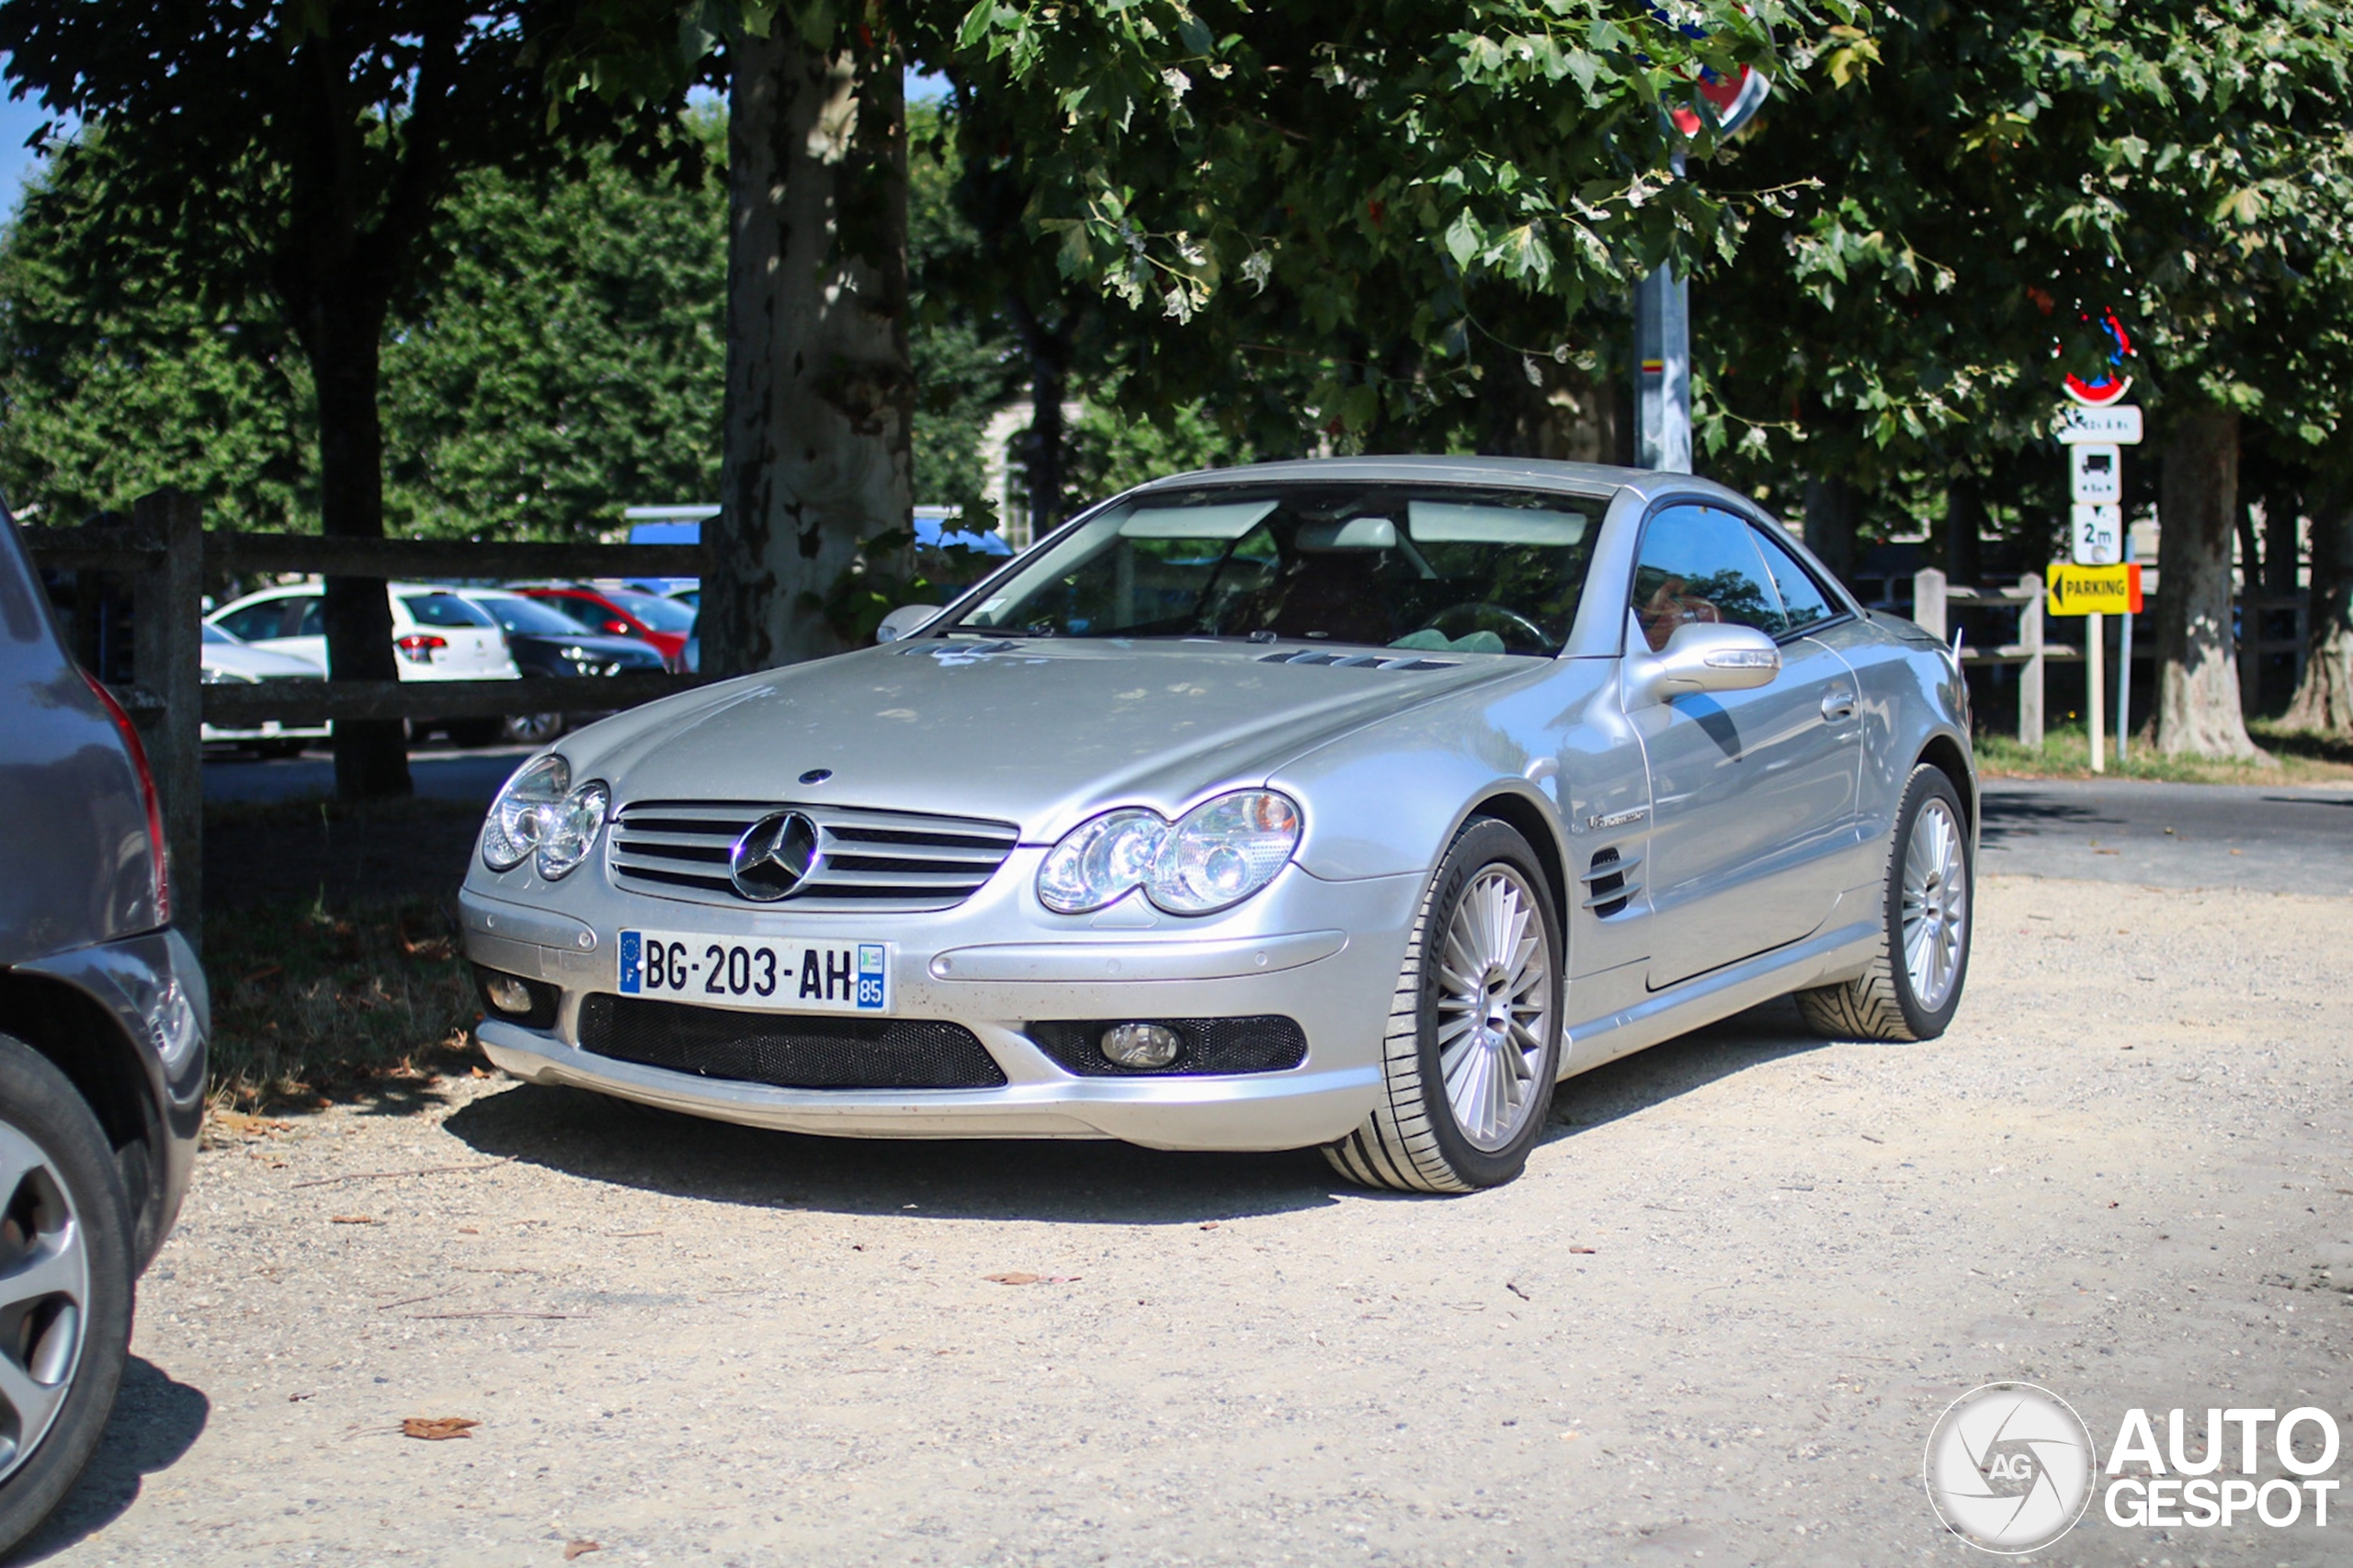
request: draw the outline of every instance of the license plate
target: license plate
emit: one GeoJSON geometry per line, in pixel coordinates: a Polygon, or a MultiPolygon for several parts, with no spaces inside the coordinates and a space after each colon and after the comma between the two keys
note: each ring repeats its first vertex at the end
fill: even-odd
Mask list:
{"type": "Polygon", "coordinates": [[[623,929],[618,937],[618,985],[621,994],[757,1009],[800,1012],[884,1013],[890,1011],[890,944],[857,941],[756,939],[670,931],[623,929]]]}

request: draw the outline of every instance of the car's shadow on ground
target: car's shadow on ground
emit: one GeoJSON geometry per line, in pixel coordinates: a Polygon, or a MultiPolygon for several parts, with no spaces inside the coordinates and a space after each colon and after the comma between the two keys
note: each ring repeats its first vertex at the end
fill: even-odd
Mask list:
{"type": "Polygon", "coordinates": [[[53,1515],[8,1560],[24,1564],[53,1556],[114,1523],[140,1495],[144,1477],[176,1464],[205,1428],[211,1409],[202,1392],[176,1381],[144,1358],[131,1357],[100,1445],[80,1481],[53,1515]]]}
{"type": "MultiPolygon", "coordinates": [[[[447,1118],[446,1130],[483,1154],[528,1162],[585,1179],[675,1196],[744,1205],[867,1215],[917,1211],[928,1217],[1127,1224],[1173,1224],[1315,1208],[1337,1201],[1336,1194],[1381,1198],[1353,1189],[1313,1150],[1260,1154],[1174,1153],[1108,1142],[977,1140],[920,1141],[833,1139],[748,1129],[644,1108],[577,1090],[524,1085],[475,1100],[447,1118]]],[[[1546,1142],[1661,1104],[1755,1065],[1823,1045],[1804,1031],[1790,1004],[1761,1007],[1569,1081],[1558,1094],[1546,1142]]]]}
{"type": "Polygon", "coordinates": [[[1982,848],[1998,848],[2059,827],[2075,828],[2096,826],[2116,829],[2129,828],[2125,818],[2075,800],[2038,795],[1998,794],[1989,791],[1981,797],[1980,843],[1982,848]]]}

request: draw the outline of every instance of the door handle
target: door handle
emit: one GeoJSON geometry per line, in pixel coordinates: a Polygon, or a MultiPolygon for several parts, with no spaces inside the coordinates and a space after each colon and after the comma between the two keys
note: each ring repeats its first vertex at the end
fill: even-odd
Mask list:
{"type": "Polygon", "coordinates": [[[1856,700],[1853,693],[1843,688],[1834,688],[1822,697],[1820,710],[1824,721],[1835,722],[1852,718],[1856,711],[1856,700]]]}

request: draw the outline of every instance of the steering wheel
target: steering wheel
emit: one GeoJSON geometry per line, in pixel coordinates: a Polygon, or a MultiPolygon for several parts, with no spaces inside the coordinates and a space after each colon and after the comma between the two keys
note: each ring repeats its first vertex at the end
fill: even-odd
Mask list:
{"type": "Polygon", "coordinates": [[[1439,610],[1427,621],[1424,630],[1435,630],[1456,641],[1472,631],[1484,631],[1498,634],[1510,651],[1550,653],[1555,651],[1555,641],[1528,617],[1506,607],[1488,601],[1463,601],[1439,610]]]}

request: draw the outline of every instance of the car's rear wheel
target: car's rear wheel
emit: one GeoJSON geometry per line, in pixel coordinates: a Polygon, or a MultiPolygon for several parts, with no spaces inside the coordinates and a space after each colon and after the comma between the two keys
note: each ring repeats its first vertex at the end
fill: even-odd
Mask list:
{"type": "Polygon", "coordinates": [[[127,1209],[108,1141],[83,1099],[55,1066],[17,1040],[0,1034],[0,1554],[11,1550],[41,1523],[79,1478],[103,1433],[126,1362],[134,1286],[127,1209]]]}
{"type": "Polygon", "coordinates": [[[1882,898],[1883,936],[1881,949],[1863,975],[1841,984],[1802,992],[1795,998],[1808,1027],[1829,1039],[1904,1041],[1931,1040],[1943,1033],[1958,1009],[1966,975],[1973,912],[1973,868],[1960,796],[1947,774],[1931,765],[1915,767],[1899,808],[1891,842],[1882,898]]]}
{"type": "Polygon", "coordinates": [[[1339,1172],[1367,1185],[1411,1191],[1457,1193],[1499,1185],[1516,1178],[1543,1131],[1559,1065],[1563,940],[1542,870],[1522,835],[1503,822],[1476,818],[1455,840],[1427,892],[1407,947],[1384,1042],[1382,1099],[1362,1127],[1324,1152],[1339,1172]]]}

